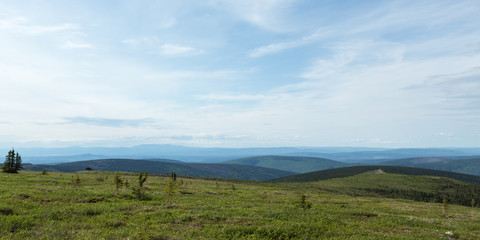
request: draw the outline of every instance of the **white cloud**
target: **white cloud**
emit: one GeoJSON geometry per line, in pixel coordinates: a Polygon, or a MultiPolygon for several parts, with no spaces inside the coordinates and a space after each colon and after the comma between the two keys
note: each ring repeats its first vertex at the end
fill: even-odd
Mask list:
{"type": "Polygon", "coordinates": [[[290,8],[295,1],[293,0],[249,0],[235,1],[237,0],[223,1],[215,0],[211,3],[231,13],[241,19],[261,28],[271,31],[278,32],[283,32],[291,30],[291,26],[285,18],[290,8]]]}
{"type": "Polygon", "coordinates": [[[345,140],[345,142],[350,143],[359,143],[371,145],[384,144],[393,144],[398,142],[396,142],[391,140],[387,140],[379,138],[357,138],[353,139],[345,140]]]}
{"type": "Polygon", "coordinates": [[[1,132],[13,139],[47,141],[51,139],[76,143],[86,141],[106,143],[110,141],[128,142],[128,136],[135,136],[135,142],[189,140],[195,144],[236,145],[235,136],[248,136],[249,140],[240,143],[247,145],[326,145],[345,144],[345,139],[364,138],[351,143],[361,145],[418,145],[450,143],[448,134],[455,131],[457,139],[467,135],[474,139],[472,128],[479,129],[480,88],[478,68],[480,64],[478,14],[479,5],[472,1],[450,3],[446,1],[397,1],[386,3],[353,3],[348,10],[336,1],[327,3],[264,0],[228,1],[211,0],[212,5],[197,2],[149,3],[130,1],[114,4],[118,11],[100,12],[96,2],[82,1],[78,5],[93,12],[78,11],[46,3],[42,12],[19,2],[10,16],[23,15],[30,18],[0,18],[0,88],[4,90],[0,103],[0,111],[10,118],[0,119],[1,132]],[[111,44],[94,55],[89,50],[73,55],[64,49],[90,50],[111,44]],[[152,124],[141,119],[165,119],[156,128],[144,129],[152,124]],[[266,60],[261,57],[289,51],[266,60]],[[55,124],[67,120],[77,124],[55,124]],[[123,126],[113,130],[108,125],[123,126]],[[92,26],[85,30],[79,26],[92,26]],[[411,138],[412,132],[419,138],[411,138]],[[443,131],[443,137],[436,134],[443,131]]]}
{"type": "Polygon", "coordinates": [[[196,71],[191,70],[175,71],[166,71],[168,70],[160,71],[158,70],[154,73],[150,73],[143,76],[147,80],[159,80],[168,81],[191,80],[200,80],[205,79],[209,81],[201,81],[205,84],[211,83],[216,84],[217,81],[223,81],[230,80],[241,79],[249,74],[255,73],[255,69],[246,70],[224,69],[217,69],[209,71],[208,70],[196,71]]]}
{"type": "Polygon", "coordinates": [[[264,46],[258,47],[252,50],[249,54],[250,57],[261,57],[266,55],[271,54],[277,53],[286,50],[303,46],[314,42],[331,33],[332,32],[324,32],[327,30],[322,29],[318,29],[317,31],[310,35],[303,37],[299,39],[290,41],[275,43],[264,46]]]}
{"type": "Polygon", "coordinates": [[[177,20],[175,18],[171,17],[170,18],[164,19],[163,20],[160,24],[160,27],[163,29],[167,29],[172,27],[176,25],[177,24],[177,20]]]}
{"type": "Polygon", "coordinates": [[[257,101],[271,99],[276,98],[273,96],[268,96],[261,94],[256,95],[246,94],[209,94],[205,95],[198,95],[197,98],[203,100],[208,100],[229,101],[257,101]]]}
{"type": "Polygon", "coordinates": [[[139,38],[133,38],[121,40],[123,41],[121,42],[132,47],[138,47],[145,46],[149,47],[154,45],[158,45],[160,40],[156,37],[143,37],[139,38]]]}
{"type": "Polygon", "coordinates": [[[27,18],[23,17],[15,17],[17,18],[3,19],[0,20],[0,29],[4,29],[29,35],[36,35],[48,33],[52,33],[70,30],[74,30],[79,28],[75,24],[67,23],[56,25],[39,25],[31,24],[27,18]]]}
{"type": "Polygon", "coordinates": [[[444,131],[437,133],[437,137],[438,136],[441,138],[445,139],[449,141],[451,141],[455,140],[456,136],[456,134],[451,132],[442,132],[444,131]]]}
{"type": "Polygon", "coordinates": [[[199,54],[203,52],[194,48],[180,45],[168,44],[163,44],[160,48],[160,53],[163,55],[173,56],[174,55],[190,55],[199,54]]]}
{"type": "Polygon", "coordinates": [[[160,39],[156,37],[144,37],[140,38],[135,38],[125,39],[121,42],[134,48],[145,49],[145,50],[167,56],[184,56],[202,54],[204,50],[201,50],[191,47],[183,45],[177,44],[166,43],[162,43],[160,39]]]}
{"type": "Polygon", "coordinates": [[[62,45],[61,48],[64,49],[74,49],[78,48],[83,49],[94,49],[95,47],[90,44],[84,43],[74,43],[70,41],[68,41],[62,45]]]}

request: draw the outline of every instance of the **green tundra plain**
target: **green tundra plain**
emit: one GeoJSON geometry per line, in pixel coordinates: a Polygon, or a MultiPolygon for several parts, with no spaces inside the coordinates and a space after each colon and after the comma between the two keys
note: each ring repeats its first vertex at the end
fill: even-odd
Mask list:
{"type": "MultiPolygon", "coordinates": [[[[138,189],[138,174],[93,171],[72,173],[22,171],[18,174],[0,174],[0,230],[2,239],[476,239],[480,238],[480,212],[476,205],[467,206],[445,203],[421,202],[403,199],[386,198],[378,195],[365,197],[360,192],[351,190],[359,179],[374,178],[368,182],[374,184],[376,176],[389,180],[388,185],[399,185],[408,178],[403,175],[366,173],[347,178],[340,178],[315,182],[293,183],[281,183],[176,177],[176,181],[169,175],[148,176],[139,194],[132,189],[138,189]],[[119,178],[123,183],[117,191],[114,178],[119,178]]],[[[427,180],[432,177],[416,177],[414,187],[430,188],[432,183],[427,180]]]]}

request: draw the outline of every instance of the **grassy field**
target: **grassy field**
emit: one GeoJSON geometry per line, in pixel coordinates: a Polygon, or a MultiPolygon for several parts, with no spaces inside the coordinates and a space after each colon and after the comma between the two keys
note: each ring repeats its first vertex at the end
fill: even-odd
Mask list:
{"type": "MultiPolygon", "coordinates": [[[[122,186],[117,195],[114,183],[115,172],[47,173],[23,171],[19,174],[0,174],[0,238],[5,239],[480,239],[480,210],[475,208],[449,204],[444,215],[443,204],[410,201],[377,197],[355,197],[327,191],[328,187],[321,188],[321,182],[296,184],[197,179],[177,177],[175,191],[169,202],[165,188],[170,179],[166,176],[149,176],[145,184],[145,198],[139,201],[130,188],[136,185],[137,175],[130,173],[122,173],[121,178],[129,182],[129,188],[122,186]],[[302,194],[306,198],[302,204],[302,194]]],[[[338,182],[324,182],[332,189],[338,182]]]]}
{"type": "Polygon", "coordinates": [[[375,170],[354,175],[349,177],[333,178],[319,181],[303,182],[290,182],[284,185],[279,182],[278,186],[284,186],[288,188],[302,189],[307,192],[309,189],[345,195],[356,196],[363,196],[384,197],[406,199],[425,202],[430,202],[443,203],[444,197],[450,203],[467,206],[478,205],[480,198],[480,184],[469,183],[449,178],[436,176],[422,175],[408,175],[388,173],[381,170],[375,170]]]}

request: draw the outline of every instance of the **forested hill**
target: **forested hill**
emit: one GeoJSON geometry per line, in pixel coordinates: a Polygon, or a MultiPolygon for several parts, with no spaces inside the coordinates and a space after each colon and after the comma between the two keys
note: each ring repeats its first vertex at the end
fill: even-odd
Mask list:
{"type": "Polygon", "coordinates": [[[352,176],[363,173],[369,171],[377,170],[381,170],[388,173],[392,173],[408,175],[421,175],[442,177],[446,177],[466,182],[475,183],[480,184],[480,176],[471,175],[451,172],[428,169],[405,167],[394,166],[374,165],[369,166],[357,166],[324,170],[295,175],[287,176],[272,180],[272,181],[277,182],[304,182],[324,180],[329,179],[336,178],[340,178],[352,176]]]}
{"type": "Polygon", "coordinates": [[[295,174],[291,172],[280,170],[260,167],[240,165],[230,164],[222,164],[192,163],[176,162],[167,160],[161,161],[125,159],[102,159],[96,160],[82,161],[52,165],[26,165],[23,167],[27,170],[40,171],[44,170],[48,171],[71,172],[83,171],[87,168],[102,171],[118,171],[141,172],[146,171],[153,174],[166,174],[174,171],[177,175],[219,178],[227,178],[247,180],[267,180],[295,174]]]}
{"type": "Polygon", "coordinates": [[[264,167],[277,169],[287,171],[291,171],[301,173],[303,173],[321,170],[334,168],[350,166],[351,164],[340,162],[322,158],[310,157],[284,156],[275,156],[260,156],[244,158],[223,162],[227,164],[236,164],[254,166],[264,167]]]}
{"type": "Polygon", "coordinates": [[[408,199],[417,201],[441,203],[445,202],[467,206],[471,207],[476,206],[480,199],[480,184],[469,183],[446,177],[418,175],[417,176],[411,175],[390,173],[377,169],[352,176],[340,178],[335,178],[321,181],[309,182],[283,183],[274,183],[282,186],[292,188],[309,190],[315,192],[329,192],[343,195],[397,198],[408,199]]]}
{"type": "Polygon", "coordinates": [[[402,166],[420,168],[433,169],[438,170],[455,172],[480,176],[480,158],[462,159],[457,160],[449,158],[435,158],[432,157],[428,158],[411,158],[382,162],[382,164],[394,166],[402,166]]]}

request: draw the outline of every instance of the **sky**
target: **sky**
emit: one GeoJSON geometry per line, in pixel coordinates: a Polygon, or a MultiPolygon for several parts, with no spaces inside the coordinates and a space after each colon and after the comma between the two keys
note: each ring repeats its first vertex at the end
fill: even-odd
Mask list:
{"type": "Polygon", "coordinates": [[[212,0],[144,1],[48,0],[30,1],[0,0],[0,145],[5,147],[128,146],[143,144],[172,144],[205,147],[342,146],[402,148],[407,147],[480,147],[480,1],[406,0],[379,1],[291,0],[212,0]]]}

